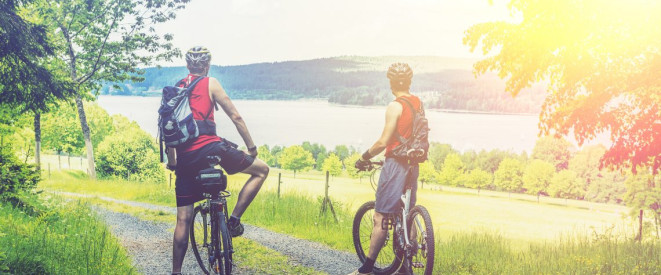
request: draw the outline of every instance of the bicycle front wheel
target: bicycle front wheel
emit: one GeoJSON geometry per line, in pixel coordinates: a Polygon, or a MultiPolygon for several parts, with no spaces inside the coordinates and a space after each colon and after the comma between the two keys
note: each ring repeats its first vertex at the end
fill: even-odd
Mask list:
{"type": "MultiPolygon", "coordinates": [[[[353,240],[356,252],[360,261],[363,263],[366,261],[370,246],[372,232],[374,227],[374,219],[373,219],[375,203],[373,200],[362,205],[357,212],[354,218],[353,225],[353,240]]],[[[402,255],[395,252],[395,246],[393,243],[394,238],[390,239],[393,235],[393,230],[389,229],[387,233],[387,237],[377,257],[374,267],[374,274],[392,274],[400,265],[402,261],[402,255]]]]}
{"type": "Polygon", "coordinates": [[[434,233],[431,218],[427,210],[423,206],[419,205],[413,208],[410,212],[407,223],[409,227],[409,239],[413,248],[413,252],[410,261],[413,273],[414,274],[420,274],[431,275],[433,271],[435,252],[435,244],[434,233]]]}
{"type": "Polygon", "coordinates": [[[224,274],[229,275],[232,271],[233,263],[232,258],[233,250],[231,242],[231,236],[230,236],[227,224],[227,220],[226,216],[224,212],[219,212],[220,242],[222,246],[219,254],[223,258],[224,266],[224,274]]]}

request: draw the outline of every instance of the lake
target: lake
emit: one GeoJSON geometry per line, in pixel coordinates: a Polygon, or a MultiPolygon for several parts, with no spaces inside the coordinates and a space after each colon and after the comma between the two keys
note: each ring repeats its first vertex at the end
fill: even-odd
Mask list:
{"type": "MultiPolygon", "coordinates": [[[[256,145],[288,145],[300,144],[304,141],[322,144],[329,149],[341,144],[353,146],[362,151],[372,145],[380,136],[385,120],[385,106],[375,107],[341,106],[318,100],[282,101],[269,101],[235,100],[235,105],[247,124],[256,145]]],[[[426,114],[430,125],[430,141],[450,144],[461,151],[470,150],[495,149],[510,150],[516,152],[526,151],[531,152],[537,138],[538,115],[513,115],[454,113],[428,110],[426,114]]],[[[156,137],[157,130],[157,111],[160,104],[160,97],[114,96],[99,96],[97,103],[111,114],[121,114],[136,122],[145,130],[156,137]]],[[[241,145],[243,143],[233,124],[221,110],[216,112],[216,119],[219,135],[241,145]]]]}

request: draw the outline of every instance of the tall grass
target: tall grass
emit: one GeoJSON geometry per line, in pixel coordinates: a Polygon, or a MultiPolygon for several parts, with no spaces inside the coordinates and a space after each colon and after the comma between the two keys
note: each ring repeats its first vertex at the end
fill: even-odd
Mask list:
{"type": "Polygon", "coordinates": [[[529,248],[523,251],[511,249],[508,240],[492,234],[485,234],[474,233],[468,234],[456,235],[446,240],[436,242],[435,273],[442,274],[658,274],[661,270],[661,247],[658,242],[653,241],[641,243],[624,239],[618,240],[612,236],[599,236],[598,238],[580,237],[567,238],[554,243],[530,244],[529,248]]]}
{"type": "Polygon", "coordinates": [[[92,213],[88,206],[77,202],[66,203],[61,200],[51,198],[41,203],[35,198],[31,198],[29,203],[21,208],[17,208],[7,203],[0,204],[0,233],[0,254],[4,254],[6,258],[1,259],[0,267],[5,266],[10,274],[133,274],[137,273],[134,269],[125,251],[117,240],[113,238],[107,227],[92,213]]]}

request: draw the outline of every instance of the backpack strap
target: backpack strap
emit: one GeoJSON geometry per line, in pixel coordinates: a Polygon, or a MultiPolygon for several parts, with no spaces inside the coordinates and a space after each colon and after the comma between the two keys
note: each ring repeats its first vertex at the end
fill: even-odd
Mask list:
{"type": "MultiPolygon", "coordinates": [[[[413,116],[415,116],[416,111],[412,104],[406,99],[402,97],[400,97],[395,100],[395,101],[400,102],[400,105],[402,100],[409,108],[413,116]]],[[[397,130],[395,130],[395,134],[396,134],[399,140],[402,144],[404,144],[408,142],[408,139],[405,138],[401,136],[397,130]]],[[[422,105],[421,103],[421,107],[422,109],[422,105]]]]}
{"type": "MultiPolygon", "coordinates": [[[[200,121],[194,120],[198,127],[200,135],[216,135],[216,124],[208,120],[214,109],[215,103],[210,101],[211,104],[209,112],[205,115],[204,119],[200,121]]],[[[204,76],[200,76],[200,77],[196,79],[187,87],[186,87],[189,98],[192,92],[192,91],[197,83],[203,79],[208,77],[204,76]]],[[[211,97],[210,100],[211,101],[211,97]]]]}

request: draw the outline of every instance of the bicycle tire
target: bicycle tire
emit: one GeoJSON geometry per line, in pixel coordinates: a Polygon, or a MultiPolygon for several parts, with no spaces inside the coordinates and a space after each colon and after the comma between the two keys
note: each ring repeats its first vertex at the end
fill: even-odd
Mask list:
{"type": "Polygon", "coordinates": [[[409,235],[415,235],[412,241],[417,245],[416,253],[412,257],[411,261],[413,266],[413,274],[421,274],[430,275],[433,273],[433,269],[435,253],[435,243],[433,226],[430,215],[424,206],[417,205],[409,213],[407,224],[411,227],[416,227],[413,229],[409,229],[409,235]],[[420,269],[420,264],[422,264],[424,269],[422,273],[415,272],[420,269]],[[417,263],[419,267],[415,267],[417,263]],[[413,230],[416,232],[411,232],[413,230]]]}
{"type": "MultiPolygon", "coordinates": [[[[374,225],[373,218],[375,203],[373,200],[362,205],[358,210],[354,218],[352,232],[355,250],[361,263],[363,263],[367,260],[366,252],[368,252],[372,230],[374,225]]],[[[376,260],[373,271],[374,274],[393,274],[401,264],[403,255],[395,252],[394,243],[395,237],[391,235],[394,234],[394,230],[389,230],[388,235],[393,237],[388,239],[387,239],[379,253],[376,260]]]]}
{"type": "Polygon", "coordinates": [[[224,212],[219,212],[219,223],[221,243],[222,247],[221,248],[222,255],[224,264],[224,274],[227,275],[231,274],[232,270],[233,264],[232,258],[233,250],[231,243],[231,237],[228,229],[226,216],[224,212]]]}
{"type": "Polygon", "coordinates": [[[209,254],[213,253],[209,244],[210,240],[209,214],[200,212],[202,209],[201,204],[195,207],[190,229],[189,236],[193,253],[198,263],[204,274],[209,274],[210,267],[208,262],[207,262],[209,254]],[[204,253],[206,249],[206,257],[204,260],[200,252],[204,253]],[[198,236],[196,238],[196,231],[198,236]]]}

